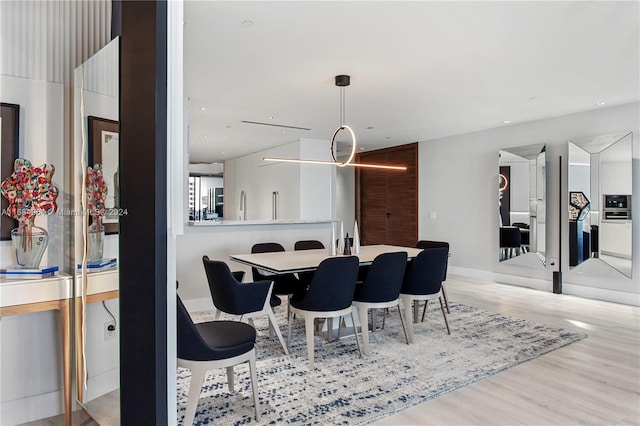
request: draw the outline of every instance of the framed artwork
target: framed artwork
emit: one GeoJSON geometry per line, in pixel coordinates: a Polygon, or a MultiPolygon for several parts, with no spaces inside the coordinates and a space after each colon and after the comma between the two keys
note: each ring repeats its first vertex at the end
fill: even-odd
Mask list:
{"type": "Polygon", "coordinates": [[[119,230],[119,217],[122,213],[119,197],[119,125],[118,121],[110,120],[92,116],[88,116],[88,163],[90,167],[96,164],[101,164],[103,169],[103,176],[108,189],[105,202],[106,212],[103,222],[106,234],[116,234],[119,230]]]}
{"type": "MultiPolygon", "coordinates": [[[[14,160],[19,157],[19,140],[20,106],[16,104],[0,103],[0,110],[0,181],[9,177],[13,171],[14,160]]],[[[2,213],[0,220],[0,240],[11,240],[11,230],[18,227],[18,222],[14,219],[2,213]]],[[[4,197],[0,196],[1,200],[0,206],[3,212],[8,208],[8,202],[4,197]]]]}

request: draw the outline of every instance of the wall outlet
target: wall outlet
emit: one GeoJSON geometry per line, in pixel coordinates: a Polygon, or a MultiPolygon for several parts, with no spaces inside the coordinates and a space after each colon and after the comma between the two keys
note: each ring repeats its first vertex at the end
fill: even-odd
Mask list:
{"type": "Polygon", "coordinates": [[[111,320],[104,323],[104,340],[106,341],[114,339],[117,337],[117,330],[115,326],[115,321],[111,320]]]}

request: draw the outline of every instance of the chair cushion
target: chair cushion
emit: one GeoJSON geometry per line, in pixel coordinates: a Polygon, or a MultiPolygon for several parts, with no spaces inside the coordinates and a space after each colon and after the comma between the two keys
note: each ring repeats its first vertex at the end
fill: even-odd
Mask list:
{"type": "Polygon", "coordinates": [[[212,360],[229,358],[243,354],[251,350],[254,346],[256,339],[256,330],[251,326],[247,324],[235,321],[212,321],[208,322],[195,324],[195,326],[204,341],[209,347],[208,354],[201,358],[199,357],[200,360],[212,360]]]}

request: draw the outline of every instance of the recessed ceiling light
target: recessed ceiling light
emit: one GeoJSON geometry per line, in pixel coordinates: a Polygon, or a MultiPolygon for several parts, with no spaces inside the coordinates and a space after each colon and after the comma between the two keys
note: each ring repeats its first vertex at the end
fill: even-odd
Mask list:
{"type": "Polygon", "coordinates": [[[205,106],[204,106],[199,109],[202,111],[207,111],[209,108],[205,106]]]}
{"type": "Polygon", "coordinates": [[[373,126],[369,126],[365,128],[368,130],[371,130],[375,128],[373,126]]]}
{"type": "Polygon", "coordinates": [[[597,102],[596,103],[597,106],[602,106],[606,105],[606,102],[602,101],[599,101],[597,102]]]}
{"type": "Polygon", "coordinates": [[[272,116],[269,116],[268,119],[270,120],[272,120],[276,117],[272,116]]]}
{"type": "Polygon", "coordinates": [[[227,125],[224,127],[228,128],[231,128],[231,125],[227,125]]]}
{"type": "Polygon", "coordinates": [[[282,130],[283,135],[284,134],[287,133],[286,130],[282,130]]]}
{"type": "Polygon", "coordinates": [[[385,139],[391,139],[391,138],[387,136],[385,139]]]}
{"type": "Polygon", "coordinates": [[[511,122],[511,120],[504,120],[503,123],[506,124],[510,124],[511,122]]]}
{"type": "Polygon", "coordinates": [[[251,20],[243,20],[242,23],[243,26],[248,27],[252,26],[255,23],[251,20]]]}
{"type": "Polygon", "coordinates": [[[360,151],[364,151],[367,149],[364,147],[360,147],[359,149],[360,151]]]}
{"type": "Polygon", "coordinates": [[[206,138],[204,139],[208,138],[208,135],[204,135],[203,138],[206,138]]]}

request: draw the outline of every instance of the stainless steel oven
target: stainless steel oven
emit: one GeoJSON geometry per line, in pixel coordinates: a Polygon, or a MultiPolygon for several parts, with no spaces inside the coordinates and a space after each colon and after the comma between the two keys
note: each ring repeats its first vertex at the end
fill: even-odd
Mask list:
{"type": "Polygon", "coordinates": [[[603,204],[604,220],[627,220],[631,219],[631,195],[622,195],[616,194],[614,195],[608,194],[603,195],[603,204]]]}

